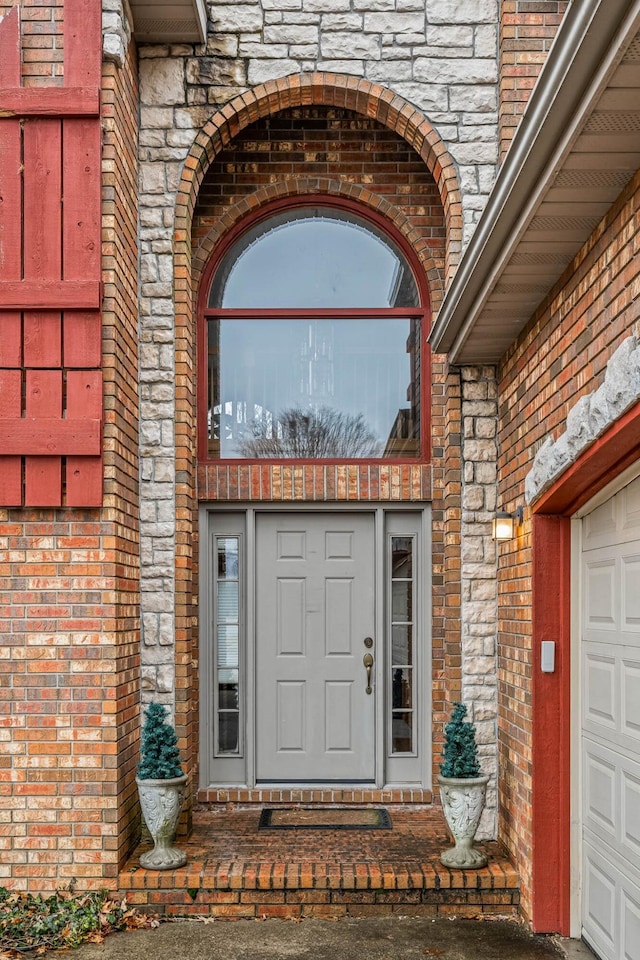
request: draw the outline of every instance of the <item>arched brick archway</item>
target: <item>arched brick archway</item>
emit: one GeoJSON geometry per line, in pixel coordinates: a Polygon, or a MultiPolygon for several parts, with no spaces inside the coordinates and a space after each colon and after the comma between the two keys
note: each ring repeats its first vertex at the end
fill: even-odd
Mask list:
{"type": "MultiPolygon", "coordinates": [[[[174,226],[175,383],[176,387],[175,421],[176,591],[175,600],[176,726],[186,734],[181,743],[188,770],[194,770],[197,761],[198,725],[197,668],[195,658],[195,622],[194,591],[197,550],[196,429],[194,291],[208,254],[218,236],[231,226],[227,218],[236,219],[231,208],[217,230],[205,239],[194,256],[191,249],[192,218],[202,181],[213,159],[246,127],[262,118],[285,109],[308,106],[340,107],[374,120],[401,137],[418,154],[433,177],[444,212],[446,232],[444,277],[434,262],[426,241],[417,235],[404,215],[381,197],[361,187],[324,180],[322,184],[299,180],[291,192],[318,192],[350,197],[386,216],[407,239],[423,263],[430,289],[432,308],[437,309],[460,256],[462,244],[462,202],[455,165],[440,136],[420,111],[387,88],[353,77],[327,73],[298,74],[260,85],[234,99],[213,115],[197,135],[185,161],[177,193],[174,226]]],[[[269,188],[263,188],[239,205],[235,215],[240,216],[275,198],[269,188]]],[[[278,197],[287,195],[282,183],[275,189],[278,197]]]]}
{"type": "Polygon", "coordinates": [[[318,105],[341,107],[374,119],[399,135],[418,153],[433,176],[439,192],[446,219],[446,257],[445,274],[448,281],[459,259],[462,241],[462,202],[455,165],[440,136],[421,112],[393,91],[365,80],[343,75],[326,73],[293,75],[265,83],[233,99],[208,121],[197,136],[185,162],[177,196],[175,222],[176,245],[187,242],[191,218],[201,182],[212,160],[246,126],[270,114],[293,107],[318,105]]]}
{"type": "Polygon", "coordinates": [[[379,195],[358,185],[317,178],[303,178],[284,183],[271,184],[259,188],[253,193],[227,209],[192,253],[191,277],[194,291],[198,288],[201,276],[215,248],[222,237],[248,215],[276,201],[294,197],[323,196],[352,200],[389,220],[411,247],[422,264],[428,282],[432,311],[437,311],[444,293],[441,271],[435,261],[428,242],[400,210],[379,195]]]}

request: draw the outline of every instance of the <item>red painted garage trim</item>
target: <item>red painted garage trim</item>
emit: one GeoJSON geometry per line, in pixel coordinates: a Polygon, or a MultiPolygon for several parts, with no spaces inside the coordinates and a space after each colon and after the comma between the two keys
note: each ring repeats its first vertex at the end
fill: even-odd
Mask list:
{"type": "Polygon", "coordinates": [[[535,932],[558,932],[566,936],[570,934],[570,801],[571,779],[570,746],[571,722],[570,600],[571,594],[571,516],[640,456],[640,401],[627,411],[570,466],[533,506],[533,651],[533,735],[532,756],[533,848],[532,854],[533,910],[532,922],[535,932]],[[554,674],[543,674],[540,669],[540,645],[543,640],[556,640],[556,668],[554,674]]]}
{"type": "Polygon", "coordinates": [[[570,732],[570,519],[563,517],[536,514],[533,519],[533,698],[532,789],[533,793],[532,836],[533,929],[537,932],[569,932],[569,902],[570,732]],[[540,667],[540,645],[543,640],[556,641],[556,670],[550,674],[542,673],[540,667]]]}

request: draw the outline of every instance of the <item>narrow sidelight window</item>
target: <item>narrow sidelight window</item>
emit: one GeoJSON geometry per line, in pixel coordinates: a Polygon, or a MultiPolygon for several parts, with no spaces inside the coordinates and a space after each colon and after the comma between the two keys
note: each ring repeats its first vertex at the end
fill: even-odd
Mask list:
{"type": "Polygon", "coordinates": [[[414,648],[415,608],[415,560],[414,555],[415,539],[410,536],[392,536],[390,540],[391,610],[391,754],[413,753],[415,748],[414,648]]]}
{"type": "Polygon", "coordinates": [[[215,582],[216,587],[215,606],[215,629],[216,647],[215,666],[216,678],[215,691],[216,709],[215,752],[217,756],[240,755],[240,600],[239,537],[219,536],[215,538],[217,571],[215,582]]]}

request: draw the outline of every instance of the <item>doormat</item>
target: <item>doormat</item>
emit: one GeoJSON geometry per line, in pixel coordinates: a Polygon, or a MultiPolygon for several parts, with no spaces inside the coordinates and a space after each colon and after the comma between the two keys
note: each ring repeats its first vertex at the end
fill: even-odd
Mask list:
{"type": "Polygon", "coordinates": [[[359,830],[392,829],[392,822],[388,811],[383,808],[298,808],[292,809],[266,808],[262,810],[259,823],[259,829],[283,830],[359,830]]]}

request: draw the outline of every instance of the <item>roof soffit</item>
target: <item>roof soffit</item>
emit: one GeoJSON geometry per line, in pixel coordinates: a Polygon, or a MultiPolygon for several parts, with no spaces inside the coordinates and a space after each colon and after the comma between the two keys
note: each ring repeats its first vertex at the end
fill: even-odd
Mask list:
{"type": "Polygon", "coordinates": [[[128,0],[132,12],[134,25],[134,37],[138,43],[176,43],[183,42],[200,43],[206,41],[207,18],[206,0],[128,0]]]}
{"type": "Polygon", "coordinates": [[[611,0],[591,0],[593,18],[583,25],[582,49],[576,49],[559,85],[552,69],[569,40],[570,24],[562,24],[542,75],[529,105],[537,109],[536,124],[528,108],[498,177],[489,202],[444,301],[430,339],[435,351],[448,352],[452,363],[495,363],[500,359],[606,213],[640,165],[640,0],[630,4],[611,0]],[[601,15],[612,15],[614,5],[620,12],[617,24],[609,19],[610,37],[605,49],[593,43],[601,15]]]}

